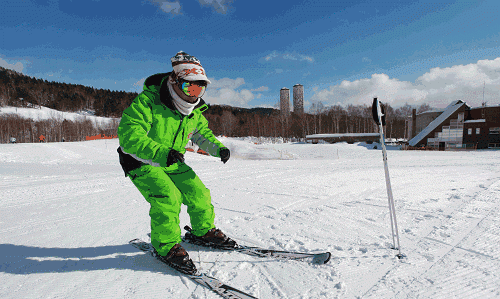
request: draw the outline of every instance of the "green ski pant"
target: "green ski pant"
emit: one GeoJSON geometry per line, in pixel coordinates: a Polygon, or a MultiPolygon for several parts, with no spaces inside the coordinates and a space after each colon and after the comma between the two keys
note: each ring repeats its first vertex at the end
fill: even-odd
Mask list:
{"type": "Polygon", "coordinates": [[[181,234],[179,216],[181,209],[181,204],[186,204],[191,224],[193,229],[192,233],[196,235],[201,236],[214,227],[214,210],[211,200],[210,192],[205,186],[200,179],[190,167],[182,163],[174,172],[167,172],[165,168],[148,165],[144,165],[137,169],[130,171],[129,176],[132,181],[144,197],[150,203],[151,233],[152,244],[156,249],[160,255],[166,255],[174,245],[181,242],[181,234]]]}

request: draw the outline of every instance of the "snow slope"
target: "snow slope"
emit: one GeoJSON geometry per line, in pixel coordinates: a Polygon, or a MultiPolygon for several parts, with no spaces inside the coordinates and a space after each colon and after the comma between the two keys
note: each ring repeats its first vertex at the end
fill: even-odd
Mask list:
{"type": "MultiPolygon", "coordinates": [[[[232,150],[233,156],[225,166],[219,159],[187,152],[186,159],[211,191],[216,213],[216,225],[242,244],[310,252],[331,251],[334,257],[328,264],[319,266],[295,261],[278,261],[184,245],[199,269],[259,298],[500,298],[500,151],[446,152],[390,151],[388,160],[400,231],[402,250],[408,257],[398,260],[393,251],[381,150],[370,150],[362,144],[255,144],[245,139],[221,138],[232,150]]],[[[115,140],[37,144],[0,144],[0,298],[219,298],[214,294],[129,245],[128,241],[137,237],[146,238],[149,231],[148,204],[121,170],[116,152],[119,141],[115,140]]],[[[181,226],[190,223],[184,207],[181,214],[181,226]]]]}

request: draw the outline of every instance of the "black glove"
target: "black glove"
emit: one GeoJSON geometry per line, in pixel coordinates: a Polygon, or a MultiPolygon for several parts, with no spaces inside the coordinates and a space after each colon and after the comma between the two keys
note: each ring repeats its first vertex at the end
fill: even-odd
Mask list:
{"type": "Polygon", "coordinates": [[[220,154],[219,152],[221,159],[221,160],[224,164],[229,160],[230,156],[230,150],[227,148],[223,148],[221,149],[220,150],[220,154]]]}
{"type": "Polygon", "coordinates": [[[169,151],[167,158],[167,167],[168,167],[178,162],[184,163],[184,155],[179,152],[173,149],[169,151]]]}

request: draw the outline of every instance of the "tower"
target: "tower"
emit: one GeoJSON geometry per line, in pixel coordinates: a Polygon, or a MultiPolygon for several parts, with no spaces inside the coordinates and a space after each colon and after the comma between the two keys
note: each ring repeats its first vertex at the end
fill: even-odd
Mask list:
{"type": "Polygon", "coordinates": [[[297,115],[302,115],[304,112],[303,102],[304,94],[303,85],[299,84],[295,84],[293,87],[293,105],[294,113],[297,115]]]}
{"type": "Polygon", "coordinates": [[[290,115],[290,91],[288,88],[284,87],[280,90],[280,111],[282,120],[288,119],[290,115]]]}

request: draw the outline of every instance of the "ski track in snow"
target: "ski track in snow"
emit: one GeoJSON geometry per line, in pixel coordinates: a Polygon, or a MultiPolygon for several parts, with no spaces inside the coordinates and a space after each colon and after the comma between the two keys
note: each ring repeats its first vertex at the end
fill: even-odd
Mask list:
{"type": "MultiPolygon", "coordinates": [[[[482,223],[493,217],[498,219],[499,209],[498,200],[500,188],[500,181],[496,181],[488,187],[481,185],[465,196],[455,196],[458,201],[451,205],[444,217],[436,218],[428,228],[429,232],[407,248],[407,255],[415,257],[410,264],[404,262],[396,265],[367,292],[363,297],[367,297],[372,292],[378,297],[377,288],[391,288],[396,298],[439,298],[444,297],[467,298],[493,298],[500,295],[498,284],[500,277],[498,271],[500,267],[500,259],[496,256],[489,255],[460,245],[470,238],[476,241],[484,238],[484,230],[480,228],[482,223]],[[470,283],[463,285],[468,279],[475,279],[481,282],[480,286],[470,283]],[[403,269],[409,266],[416,266],[409,276],[403,269]],[[472,265],[466,256],[484,265],[476,264],[472,265]],[[435,290],[436,282],[445,278],[443,283],[435,290]],[[485,265],[481,257],[486,257],[491,265],[485,265]],[[459,265],[450,265],[451,260],[459,265]],[[457,255],[461,259],[455,260],[457,255]],[[449,268],[444,272],[443,268],[449,268]],[[436,276],[438,272],[442,276],[436,276]]],[[[489,243],[498,243],[500,236],[497,232],[489,243]]]]}
{"type": "MultiPolygon", "coordinates": [[[[332,251],[332,259],[327,265],[313,265],[301,262],[256,258],[242,254],[217,251],[188,244],[184,245],[198,268],[234,287],[261,298],[500,298],[500,159],[500,151],[442,152],[389,151],[388,160],[404,259],[398,260],[393,249],[381,151],[354,144],[268,144],[256,145],[244,139],[220,138],[235,153],[225,166],[216,158],[186,152],[186,160],[210,190],[216,213],[216,225],[239,242],[246,245],[309,252],[332,251]]],[[[219,298],[217,295],[129,245],[129,239],[144,237],[149,230],[148,205],[119,167],[116,151],[118,140],[39,144],[0,144],[0,186],[2,193],[0,204],[0,298],[7,298],[123,298],[219,298]]],[[[182,227],[190,222],[184,206],[180,218],[182,227]]]]}

